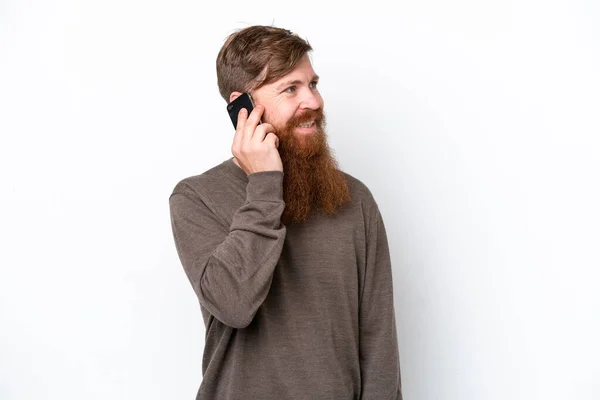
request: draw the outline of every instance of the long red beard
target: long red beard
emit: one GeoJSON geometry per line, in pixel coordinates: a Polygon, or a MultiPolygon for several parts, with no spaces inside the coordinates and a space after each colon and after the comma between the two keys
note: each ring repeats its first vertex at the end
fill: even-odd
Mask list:
{"type": "Polygon", "coordinates": [[[351,200],[347,182],[330,150],[325,132],[325,119],[323,110],[307,110],[303,115],[292,118],[283,129],[278,129],[277,134],[279,141],[279,151],[282,161],[284,173],[283,190],[284,194],[285,208],[282,218],[284,224],[304,223],[313,212],[320,211],[330,215],[335,213],[341,206],[351,200]],[[296,125],[315,119],[316,133],[300,134],[295,132],[296,125]]]}

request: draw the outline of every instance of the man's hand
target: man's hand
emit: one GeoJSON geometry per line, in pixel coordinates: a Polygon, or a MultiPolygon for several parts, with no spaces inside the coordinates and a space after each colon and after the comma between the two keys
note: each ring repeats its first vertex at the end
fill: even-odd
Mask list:
{"type": "Polygon", "coordinates": [[[272,125],[267,123],[258,124],[264,111],[264,107],[258,104],[253,110],[248,118],[246,108],[241,109],[238,115],[236,131],[232,147],[232,153],[245,173],[249,175],[256,172],[277,170],[283,172],[282,162],[278,150],[279,140],[272,125]]]}

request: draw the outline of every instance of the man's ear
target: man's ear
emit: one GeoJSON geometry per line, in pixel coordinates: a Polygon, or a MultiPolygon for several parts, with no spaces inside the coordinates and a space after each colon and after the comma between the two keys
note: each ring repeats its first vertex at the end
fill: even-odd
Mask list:
{"type": "Polygon", "coordinates": [[[243,93],[235,91],[230,94],[229,103],[230,103],[242,94],[243,93]]]}

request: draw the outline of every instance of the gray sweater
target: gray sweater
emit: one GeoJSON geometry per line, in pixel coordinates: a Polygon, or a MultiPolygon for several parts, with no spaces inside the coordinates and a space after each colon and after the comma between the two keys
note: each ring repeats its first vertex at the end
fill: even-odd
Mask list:
{"type": "Polygon", "coordinates": [[[394,309],[391,264],[385,228],[377,205],[369,189],[360,181],[347,174],[352,201],[343,205],[335,215],[315,213],[303,224],[284,226],[280,220],[285,205],[283,199],[283,171],[265,171],[247,175],[230,159],[200,175],[187,178],[178,183],[169,199],[172,225],[176,248],[186,274],[198,298],[206,329],[204,353],[202,367],[203,377],[196,399],[241,400],[331,399],[402,400],[399,359],[394,309]]]}

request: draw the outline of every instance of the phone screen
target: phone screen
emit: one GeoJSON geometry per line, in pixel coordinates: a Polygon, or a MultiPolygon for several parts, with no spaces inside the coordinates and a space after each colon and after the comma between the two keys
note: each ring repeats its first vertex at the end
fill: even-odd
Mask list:
{"type": "Polygon", "coordinates": [[[237,121],[239,112],[242,108],[246,108],[249,116],[252,111],[254,107],[251,97],[248,93],[243,93],[234,100],[227,105],[227,110],[234,127],[234,129],[237,128],[237,121]]]}

